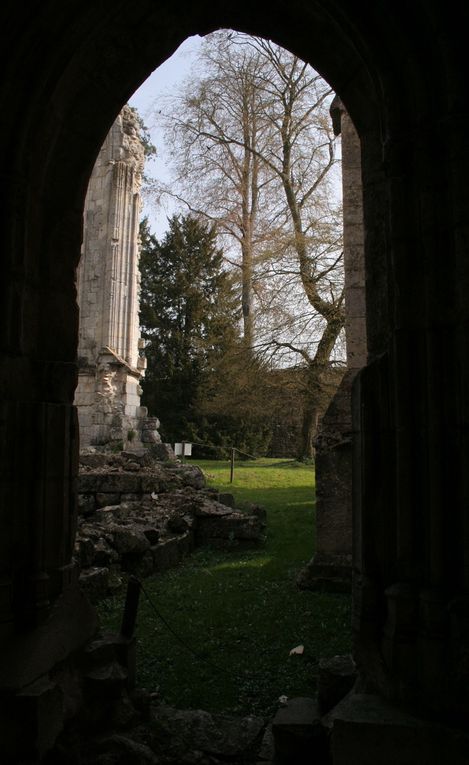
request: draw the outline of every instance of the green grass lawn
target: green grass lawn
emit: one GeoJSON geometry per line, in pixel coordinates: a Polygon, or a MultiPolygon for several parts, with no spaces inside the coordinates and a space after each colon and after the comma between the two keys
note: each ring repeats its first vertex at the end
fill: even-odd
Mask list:
{"type": "MultiPolygon", "coordinates": [[[[142,593],[137,630],[139,684],[151,690],[158,688],[164,701],[181,708],[201,707],[209,711],[269,714],[278,707],[278,696],[312,695],[315,691],[318,658],[350,651],[350,598],[346,595],[300,591],[295,584],[296,573],[314,552],[314,468],[289,460],[260,459],[250,462],[236,462],[234,483],[230,484],[228,463],[192,460],[204,470],[210,484],[234,494],[238,507],[248,502],[262,504],[267,510],[267,540],[265,546],[248,552],[199,550],[177,568],[145,581],[144,587],[175,634],[185,642],[183,646],[152,609],[142,593]],[[304,644],[304,654],[289,656],[290,649],[304,644]]],[[[103,626],[115,629],[120,624],[123,596],[99,604],[103,626]]]]}

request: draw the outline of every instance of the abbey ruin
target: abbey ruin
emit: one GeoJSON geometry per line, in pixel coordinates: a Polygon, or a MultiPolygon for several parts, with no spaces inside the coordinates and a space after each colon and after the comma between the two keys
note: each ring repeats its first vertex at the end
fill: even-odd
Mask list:
{"type": "MultiPolygon", "coordinates": [[[[76,271],[81,255],[83,210],[90,175],[108,131],[132,93],[189,36],[223,28],[238,29],[271,39],[310,62],[328,81],[345,106],[360,138],[367,343],[367,359],[352,385],[352,558],[353,655],[359,677],[353,690],[331,712],[315,721],[327,735],[329,761],[336,765],[468,764],[469,666],[469,453],[468,430],[469,351],[468,138],[469,95],[465,78],[469,21],[466,5],[431,0],[403,5],[387,0],[366,6],[356,0],[305,0],[287,5],[279,0],[220,4],[136,0],[131,4],[105,0],[95,5],[44,0],[40,5],[8,0],[3,5],[1,162],[2,172],[2,269],[0,311],[0,638],[1,642],[0,687],[1,756],[7,765],[47,762],[53,752],[65,720],[71,725],[83,707],[82,689],[99,685],[96,663],[107,649],[96,641],[97,616],[78,586],[73,556],[77,515],[78,429],[74,397],[78,379],[78,320],[76,271]],[[77,668],[86,670],[86,684],[77,668]]],[[[116,350],[132,379],[128,391],[137,394],[136,359],[116,350]]],[[[108,687],[125,683],[117,659],[106,679],[108,687]]],[[[156,762],[150,751],[135,747],[127,759],[156,762]]],[[[114,658],[132,647],[123,639],[112,647],[114,658]]]]}
{"type": "Polygon", "coordinates": [[[149,418],[147,410],[140,405],[141,383],[146,364],[144,353],[145,342],[139,336],[139,226],[141,207],[140,192],[144,162],[144,149],[140,138],[137,118],[131,107],[125,106],[114,123],[100,151],[91,176],[85,200],[83,250],[78,270],[78,301],[80,312],[78,355],[79,372],[75,400],[79,416],[81,446],[134,447],[159,442],[157,418],[149,418]]]}

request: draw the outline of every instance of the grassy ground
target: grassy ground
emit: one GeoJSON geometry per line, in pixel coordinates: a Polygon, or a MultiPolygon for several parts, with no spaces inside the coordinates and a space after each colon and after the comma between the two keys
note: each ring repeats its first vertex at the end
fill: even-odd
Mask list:
{"type": "MultiPolygon", "coordinates": [[[[158,687],[165,701],[180,708],[200,707],[208,710],[268,714],[278,707],[278,696],[312,695],[315,689],[318,658],[350,651],[350,598],[344,595],[299,591],[295,584],[296,573],[314,552],[314,472],[312,467],[287,460],[264,459],[253,462],[236,462],[235,482],[229,485],[229,469],[226,463],[198,461],[212,485],[233,493],[237,503],[254,502],[266,506],[268,517],[266,546],[249,552],[199,550],[178,568],[146,581],[145,588],[169,626],[184,641],[183,646],[142,596],[137,632],[139,643],[138,648],[139,684],[151,690],[158,687]],[[304,644],[304,654],[289,656],[290,649],[304,644]]],[[[100,612],[104,626],[116,628],[120,622],[123,597],[101,603],[100,612]]]]}

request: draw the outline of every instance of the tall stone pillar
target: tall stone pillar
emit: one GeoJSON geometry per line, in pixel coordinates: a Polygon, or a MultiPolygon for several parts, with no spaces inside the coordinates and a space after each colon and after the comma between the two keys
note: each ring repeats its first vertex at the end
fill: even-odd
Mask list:
{"type": "Polygon", "coordinates": [[[330,107],[335,134],[342,137],[343,225],[345,294],[345,325],[347,360],[347,369],[337,391],[321,421],[316,444],[316,554],[300,575],[297,583],[303,588],[349,590],[351,586],[352,556],[352,408],[351,400],[352,385],[358,371],[367,364],[365,288],[364,241],[360,141],[351,119],[337,96],[330,107]]]}
{"type": "Polygon", "coordinates": [[[85,205],[83,251],[78,273],[78,298],[80,313],[79,348],[79,378],[75,399],[79,414],[81,446],[134,446],[139,444],[143,420],[148,411],[140,406],[140,383],[147,362],[142,353],[144,345],[139,335],[139,239],[140,191],[144,160],[144,150],[139,135],[139,126],[132,108],[125,106],[113,125],[101,149],[90,180],[85,205]]]}

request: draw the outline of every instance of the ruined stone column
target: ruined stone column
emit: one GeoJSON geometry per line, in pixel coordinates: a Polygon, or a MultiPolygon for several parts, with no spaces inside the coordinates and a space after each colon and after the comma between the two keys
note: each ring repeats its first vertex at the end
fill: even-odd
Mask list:
{"type": "Polygon", "coordinates": [[[351,394],[353,381],[358,371],[367,363],[365,292],[364,237],[361,170],[360,141],[351,119],[337,96],[331,106],[331,114],[336,135],[341,134],[342,144],[343,226],[345,293],[345,322],[347,369],[337,391],[321,421],[316,446],[316,554],[300,574],[298,582],[301,587],[312,589],[322,588],[344,590],[350,589],[352,558],[352,417],[351,394]]]}
{"type": "Polygon", "coordinates": [[[80,312],[79,349],[79,378],[75,399],[79,414],[81,446],[135,447],[140,444],[142,422],[148,411],[140,406],[141,382],[146,363],[143,353],[144,345],[139,332],[139,239],[140,191],[144,160],[144,151],[135,114],[130,107],[125,106],[113,125],[98,156],[89,184],[85,203],[83,252],[78,272],[78,297],[80,312]]]}

